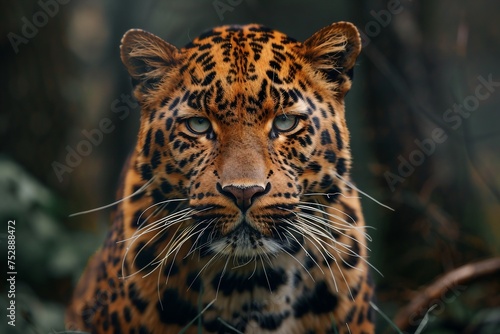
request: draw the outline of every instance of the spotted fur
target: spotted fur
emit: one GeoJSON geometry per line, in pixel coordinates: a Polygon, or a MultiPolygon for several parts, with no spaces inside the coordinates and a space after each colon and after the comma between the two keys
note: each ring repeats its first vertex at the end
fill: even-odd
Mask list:
{"type": "Polygon", "coordinates": [[[141,106],[141,124],[136,147],[126,167],[120,203],[113,216],[113,223],[103,247],[93,256],[77,287],[67,313],[67,328],[100,333],[374,333],[373,311],[370,305],[373,289],[369,276],[365,227],[357,192],[349,177],[351,158],[344,109],[344,96],[351,87],[352,71],[360,49],[359,33],[351,23],[339,22],[324,28],[302,43],[274,30],[259,25],[221,26],[201,35],[180,50],[146,31],[131,30],[122,38],[121,57],[132,78],[136,97],[141,106]]]}

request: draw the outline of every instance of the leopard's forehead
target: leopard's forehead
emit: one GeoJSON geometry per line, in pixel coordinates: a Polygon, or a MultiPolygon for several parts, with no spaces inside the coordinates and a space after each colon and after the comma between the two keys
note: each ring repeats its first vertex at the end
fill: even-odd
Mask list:
{"type": "Polygon", "coordinates": [[[184,78],[182,82],[191,95],[185,101],[193,109],[213,110],[214,116],[222,117],[221,121],[229,123],[233,117],[235,122],[250,118],[254,121],[259,121],[274,113],[278,107],[283,108],[294,105],[302,106],[304,103],[299,96],[305,92],[301,87],[307,86],[307,79],[299,75],[304,65],[304,61],[297,52],[302,44],[280,32],[260,25],[253,24],[242,26],[226,26],[218,27],[199,36],[180,51],[184,54],[184,63],[178,71],[184,78]]]}
{"type": "Polygon", "coordinates": [[[290,49],[299,44],[296,40],[276,30],[261,25],[253,24],[241,26],[237,25],[223,26],[217,27],[202,34],[186,45],[184,49],[197,49],[197,51],[209,50],[212,52],[220,51],[223,55],[222,62],[229,62],[233,59],[238,59],[238,57],[243,56],[249,60],[258,61],[266,49],[274,49],[278,51],[283,51],[287,48],[290,49]]]}

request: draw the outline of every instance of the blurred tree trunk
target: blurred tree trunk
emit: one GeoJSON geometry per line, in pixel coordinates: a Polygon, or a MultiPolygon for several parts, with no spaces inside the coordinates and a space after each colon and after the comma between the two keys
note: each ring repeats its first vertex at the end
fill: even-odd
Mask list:
{"type": "MultiPolygon", "coordinates": [[[[19,175],[25,175],[20,166],[47,188],[56,193],[58,198],[69,198],[62,195],[71,193],[70,184],[67,178],[61,183],[55,175],[52,163],[65,158],[63,152],[75,122],[77,110],[71,85],[75,62],[68,49],[64,32],[68,15],[68,6],[62,5],[50,9],[52,16],[35,1],[17,1],[15,2],[3,2],[0,6],[1,20],[0,34],[1,38],[0,51],[2,58],[0,69],[2,76],[0,83],[0,154],[2,159],[11,160],[19,169],[19,175]]],[[[19,258],[23,253],[21,248],[17,253],[18,259],[20,295],[22,296],[24,284],[39,284],[33,298],[39,297],[60,301],[66,297],[71,288],[71,277],[62,277],[48,274],[27,276],[23,275],[23,258],[19,258]],[[56,280],[49,282],[43,279],[57,276],[56,280]]],[[[39,198],[36,203],[46,203],[53,199],[51,191],[37,192],[37,183],[30,184],[24,180],[13,180],[12,184],[0,186],[12,188],[12,198],[3,198],[4,204],[18,196],[27,201],[31,198],[44,193],[47,198],[39,198]]],[[[18,226],[16,230],[20,235],[30,227],[47,221],[32,221],[28,222],[21,218],[29,217],[45,220],[44,216],[32,214],[45,210],[58,219],[67,212],[63,207],[40,208],[34,203],[18,217],[9,217],[9,219],[18,219],[18,226]]],[[[35,235],[32,240],[18,240],[18,247],[28,247],[27,243],[40,238],[35,235]]],[[[72,197],[76,199],[83,199],[82,192],[74,191],[72,197]]],[[[21,321],[25,320],[25,314],[20,314],[21,321]]],[[[22,207],[23,203],[19,203],[17,207],[22,207]]],[[[49,234],[54,231],[42,231],[49,234]]]]}
{"type": "MultiPolygon", "coordinates": [[[[469,139],[463,135],[469,124],[464,121],[462,128],[454,130],[442,115],[465,97],[459,91],[469,95],[477,84],[477,73],[471,76],[461,67],[460,58],[464,51],[467,37],[463,35],[468,23],[464,14],[468,10],[462,2],[447,1],[443,3],[403,1],[365,1],[363,8],[359,25],[365,36],[363,54],[361,61],[366,69],[364,117],[368,120],[365,137],[372,146],[376,162],[370,167],[385,191],[385,203],[394,208],[395,212],[385,211],[380,224],[382,243],[390,253],[384,255],[391,261],[378,265],[385,277],[379,287],[381,300],[404,300],[410,298],[411,290],[429,282],[435,277],[473,259],[488,256],[493,250],[479,238],[485,233],[478,228],[478,222],[484,219],[478,192],[486,188],[471,171],[465,147],[469,139]],[[446,12],[445,17],[435,15],[446,12]]],[[[492,193],[496,192],[494,179],[487,182],[491,184],[492,193]]]]}
{"type": "Polygon", "coordinates": [[[55,175],[51,164],[60,157],[60,144],[67,141],[68,131],[74,123],[75,108],[70,98],[72,92],[68,82],[72,78],[74,61],[66,46],[64,31],[68,11],[61,5],[54,17],[49,17],[35,1],[19,1],[14,3],[3,2],[0,11],[2,16],[0,52],[2,56],[0,67],[2,78],[0,82],[1,97],[0,104],[0,151],[21,164],[33,175],[50,187],[62,191],[68,184],[59,182],[55,175]]]}

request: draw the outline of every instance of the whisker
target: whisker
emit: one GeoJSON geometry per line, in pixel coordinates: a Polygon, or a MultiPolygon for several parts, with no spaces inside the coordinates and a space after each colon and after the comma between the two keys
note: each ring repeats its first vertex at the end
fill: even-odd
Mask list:
{"type": "MultiPolygon", "coordinates": [[[[154,222],[150,223],[145,227],[143,222],[130,238],[124,239],[117,242],[122,242],[130,240],[135,240],[139,237],[145,234],[153,231],[158,228],[167,227],[178,223],[184,221],[191,219],[193,215],[206,210],[210,210],[210,207],[202,210],[196,210],[189,208],[185,208],[161,218],[154,222]]],[[[138,219],[139,220],[143,213],[153,206],[151,206],[145,210],[141,214],[138,219]]],[[[170,202],[173,200],[163,201],[166,202],[170,202]]]]}
{"type": "MultiPolygon", "coordinates": [[[[311,235],[318,244],[325,252],[330,258],[334,259],[334,262],[344,281],[351,297],[352,297],[352,294],[349,286],[341,268],[340,269],[339,261],[336,261],[335,258],[336,259],[329,251],[325,249],[323,245],[325,245],[333,249],[338,253],[338,251],[336,247],[319,238],[314,237],[314,233],[309,232],[310,225],[305,225],[306,229],[304,230],[304,234],[307,235],[311,235]]],[[[332,270],[331,274],[335,287],[336,290],[339,291],[339,287],[338,287],[336,278],[332,270]]],[[[330,263],[325,259],[326,264],[327,264],[330,269],[331,271],[331,268],[328,264],[330,263]]],[[[304,226],[301,226],[295,225],[295,227],[300,228],[304,228],[304,226]]],[[[324,253],[320,251],[320,252],[324,258],[324,253]]],[[[334,244],[336,245],[339,243],[335,242],[334,244]]]]}
{"type": "MultiPolygon", "coordinates": [[[[173,258],[171,261],[170,269],[169,270],[168,275],[166,275],[165,286],[169,285],[168,284],[168,281],[170,277],[170,274],[176,259],[179,251],[182,246],[182,244],[180,247],[176,247],[175,249],[175,253],[173,258]]],[[[161,275],[161,268],[166,261],[169,255],[168,253],[167,256],[163,258],[160,265],[160,269],[158,272],[159,275],[161,275]]],[[[158,280],[158,289],[157,287],[158,293],[158,297],[161,298],[159,290],[159,278],[158,280]]],[[[161,299],[160,300],[160,305],[163,311],[163,305],[161,299]]],[[[166,252],[171,254],[170,249],[169,252],[166,252]]]]}
{"type": "MultiPolygon", "coordinates": [[[[300,212],[296,212],[297,219],[294,225],[293,225],[295,229],[299,229],[303,236],[313,244],[318,250],[331,270],[329,264],[325,257],[325,253],[330,258],[335,259],[335,256],[325,248],[325,246],[333,250],[340,255],[341,253],[352,256],[356,256],[366,263],[371,267],[374,267],[365,258],[353,251],[349,245],[340,242],[334,239],[326,228],[331,228],[329,221],[320,217],[300,212]],[[322,239],[321,237],[332,241],[333,245],[322,239]],[[323,251],[319,250],[317,246],[322,247],[323,251]],[[347,251],[344,251],[338,248],[340,246],[347,251]],[[308,220],[303,221],[300,217],[308,220]]],[[[368,249],[368,247],[354,238],[339,231],[338,232],[349,238],[368,249]]],[[[338,264],[338,261],[335,261],[338,268],[342,276],[343,276],[342,270],[338,264]]],[[[331,274],[335,284],[336,281],[332,271],[331,274]]],[[[341,260],[348,265],[348,263],[340,256],[341,260]]]]}
{"type": "MultiPolygon", "coordinates": [[[[355,220],[350,216],[346,213],[336,208],[319,204],[321,203],[310,203],[300,202],[297,208],[314,212],[319,213],[323,216],[327,216],[336,220],[332,220],[328,219],[328,221],[340,226],[345,226],[350,229],[354,228],[358,228],[362,229],[365,227],[363,226],[358,227],[355,220]],[[328,209],[333,209],[345,215],[351,219],[353,223],[349,222],[343,218],[335,214],[327,212],[328,209]],[[307,205],[308,204],[316,205],[315,206],[307,205]]],[[[306,212],[301,211],[305,214],[306,212]]],[[[301,212],[300,210],[296,212],[301,212]]]]}
{"type": "MultiPolygon", "coordinates": [[[[299,204],[301,204],[305,206],[306,208],[310,206],[308,205],[311,204],[316,206],[319,207],[315,209],[320,210],[325,213],[329,213],[322,209],[320,208],[325,208],[333,210],[341,213],[347,216],[352,222],[352,224],[355,224],[357,223],[355,219],[345,212],[339,209],[334,207],[335,206],[330,206],[326,205],[316,202],[313,203],[300,201],[299,204]]],[[[340,219],[343,221],[347,223],[347,224],[351,224],[343,219],[340,219]]]]}
{"type": "MultiPolygon", "coordinates": [[[[140,221],[143,215],[150,209],[156,206],[164,204],[169,204],[167,203],[178,201],[185,201],[189,199],[170,199],[168,200],[162,201],[151,205],[144,210],[142,212],[139,216],[137,220],[138,221],[140,221]]],[[[146,222],[149,218],[153,216],[154,215],[149,215],[138,227],[139,230],[146,222]]],[[[152,213],[154,214],[154,213],[156,210],[152,213]]]]}
{"type": "MultiPolygon", "coordinates": [[[[301,218],[307,219],[306,221],[300,220],[306,224],[308,223],[314,226],[324,233],[323,236],[329,239],[333,238],[334,242],[339,243],[334,238],[330,231],[331,227],[327,222],[321,221],[321,217],[305,214],[298,214],[298,217],[301,218]]],[[[369,247],[364,243],[361,242],[352,236],[346,233],[342,232],[342,230],[336,228],[332,228],[336,233],[356,242],[368,250],[371,251],[369,247]]],[[[352,230],[357,228],[351,228],[352,230]]],[[[363,234],[367,234],[364,231],[363,234]]]]}
{"type": "MultiPolygon", "coordinates": [[[[351,246],[340,242],[334,238],[326,235],[326,239],[332,241],[333,245],[321,239],[316,239],[321,243],[333,249],[336,253],[341,254],[345,254],[345,255],[358,257],[360,259],[372,268],[383,277],[380,271],[368,261],[366,257],[361,256],[352,250],[351,246]],[[336,247],[341,246],[345,251],[336,247]]],[[[299,220],[296,222],[302,225],[295,224],[294,226],[296,227],[300,226],[306,229],[311,229],[310,222],[306,222],[299,220]]],[[[354,241],[368,250],[371,250],[365,244],[354,238],[350,237],[350,239],[354,241]]],[[[361,270],[360,268],[354,267],[346,262],[342,257],[340,257],[343,262],[350,267],[357,270],[361,270]]],[[[315,232],[309,230],[306,232],[315,232]]],[[[313,228],[313,230],[317,230],[317,228],[313,228]]],[[[349,238],[349,235],[345,235],[345,236],[349,238]]],[[[323,230],[322,228],[319,229],[323,230]]]]}
{"type": "Polygon", "coordinates": [[[138,194],[142,192],[149,186],[153,183],[153,182],[155,178],[153,175],[153,177],[136,191],[133,193],[121,199],[103,206],[92,209],[79,212],[71,214],[67,217],[74,217],[76,216],[94,212],[108,208],[116,205],[138,194]]]}
{"type": "Polygon", "coordinates": [[[203,235],[206,230],[218,219],[214,218],[207,222],[203,221],[200,221],[197,225],[197,226],[205,224],[207,225],[201,230],[199,232],[197,237],[193,243],[190,249],[187,253],[184,258],[186,258],[193,254],[196,251],[203,248],[206,244],[207,243],[197,246],[199,240],[203,235]]]}
{"type": "Polygon", "coordinates": [[[341,192],[336,192],[334,193],[307,193],[302,195],[305,196],[324,196],[328,198],[330,198],[330,196],[337,196],[339,195],[347,199],[359,199],[362,197],[356,196],[351,196],[344,194],[341,192]]]}
{"type": "MultiPolygon", "coordinates": [[[[139,249],[134,257],[131,262],[131,266],[133,266],[137,258],[142,251],[159,235],[165,232],[165,229],[162,229],[151,238],[139,249]]],[[[134,274],[142,271],[154,263],[157,257],[156,258],[152,260],[142,268],[136,271],[134,274]]],[[[144,275],[143,278],[147,276],[149,275],[144,275]]]]}
{"type": "Polygon", "coordinates": [[[131,238],[125,239],[118,242],[121,242],[127,241],[133,239],[134,240],[145,235],[153,232],[159,229],[166,229],[176,224],[191,220],[191,216],[184,215],[184,216],[178,218],[174,220],[167,220],[171,217],[165,217],[158,220],[134,232],[131,238]]]}
{"type": "Polygon", "coordinates": [[[377,200],[373,197],[361,190],[353,184],[347,180],[337,173],[335,173],[336,176],[347,185],[351,188],[355,190],[364,195],[376,203],[383,207],[388,209],[392,211],[396,211],[394,209],[384,204],[377,200]]]}
{"type": "MultiPolygon", "coordinates": [[[[250,257],[247,261],[241,264],[239,264],[239,263],[231,268],[232,269],[237,269],[243,267],[247,265],[256,259],[256,258],[255,254],[254,256],[250,257]]],[[[233,259],[233,265],[235,260],[236,262],[238,259],[239,258],[235,257],[233,259]]]]}
{"type": "MultiPolygon", "coordinates": [[[[322,236],[326,237],[328,239],[332,239],[333,237],[329,231],[329,229],[334,229],[337,233],[346,237],[360,244],[365,248],[369,250],[368,246],[348,234],[344,233],[341,229],[335,228],[331,225],[331,221],[327,220],[322,217],[308,214],[304,212],[298,211],[299,212],[294,211],[284,208],[284,210],[292,213],[300,220],[301,217],[308,220],[305,222],[309,223],[319,229],[318,231],[320,231],[322,236]],[[323,228],[326,227],[327,229],[323,228]]],[[[344,230],[362,229],[362,227],[355,226],[349,225],[349,228],[344,230]]],[[[365,237],[369,235],[362,231],[365,237]]],[[[337,240],[332,240],[336,243],[340,243],[337,240]]]]}
{"type": "MultiPolygon", "coordinates": [[[[295,225],[295,227],[301,227],[312,235],[322,237],[333,242],[333,245],[332,245],[326,241],[319,238],[317,240],[326,245],[330,247],[334,247],[337,253],[342,253],[348,255],[352,253],[356,254],[351,250],[351,246],[341,242],[330,236],[324,233],[324,231],[313,226],[311,226],[310,222],[305,222],[301,220],[298,220],[295,225]],[[341,246],[349,251],[349,252],[342,251],[334,246],[341,246]]],[[[351,239],[355,241],[357,239],[351,239]]]]}
{"type": "Polygon", "coordinates": [[[259,253],[260,262],[261,260],[262,267],[267,284],[268,284],[269,290],[270,293],[273,294],[270,282],[265,268],[264,261],[261,255],[259,253]]]}
{"type": "MultiPolygon", "coordinates": [[[[325,261],[328,267],[333,281],[336,289],[338,292],[338,288],[335,277],[327,259],[326,260],[325,253],[329,257],[335,260],[336,260],[335,257],[320,243],[316,241],[318,241],[316,237],[307,230],[302,228],[298,226],[294,226],[296,232],[300,233],[301,232],[306,239],[317,249],[319,253],[325,261]],[[323,251],[319,249],[320,246],[323,250],[323,251]]],[[[311,257],[311,258],[323,275],[324,275],[324,271],[323,270],[315,260],[311,257]]]]}
{"type": "MultiPolygon", "coordinates": [[[[335,229],[336,230],[342,230],[347,231],[352,230],[356,230],[358,229],[363,230],[363,227],[359,227],[351,224],[349,223],[344,223],[333,220],[330,218],[338,218],[334,215],[331,215],[334,217],[328,217],[328,218],[312,214],[302,211],[295,211],[293,212],[296,216],[307,217],[313,217],[319,222],[320,222],[324,223],[326,227],[327,226],[335,229]]],[[[315,212],[322,213],[324,212],[320,210],[319,210],[315,212]]],[[[304,207],[300,205],[300,208],[304,209],[304,207]]],[[[326,211],[324,214],[327,215],[326,211]]],[[[311,209],[313,209],[312,206],[311,209]]]]}
{"type": "Polygon", "coordinates": [[[131,277],[148,267],[158,263],[151,271],[142,277],[146,277],[156,270],[164,260],[157,261],[168,248],[166,257],[170,256],[171,253],[176,250],[179,237],[177,234],[182,225],[182,223],[191,219],[190,214],[195,210],[189,209],[184,209],[162,218],[144,228],[140,228],[132,237],[125,240],[119,241],[122,242],[128,240],[130,241],[122,261],[122,273],[126,272],[124,268],[127,256],[130,249],[139,238],[149,233],[152,233],[159,230],[156,234],[148,239],[148,240],[135,255],[131,263],[133,265],[141,252],[148,245],[164,233],[165,233],[168,228],[175,224],[179,224],[173,238],[170,241],[157,256],[144,267],[128,275],[124,275],[124,278],[131,277]],[[176,217],[176,220],[167,221],[170,217],[176,217]]]}
{"type": "Polygon", "coordinates": [[[255,273],[257,269],[257,265],[256,256],[253,257],[254,263],[254,268],[251,274],[248,278],[249,281],[253,276],[255,273]]]}
{"type": "MultiPolygon", "coordinates": [[[[210,259],[199,271],[195,277],[192,282],[195,282],[197,278],[201,275],[204,270],[209,267],[210,264],[218,259],[223,257],[224,256],[220,253],[219,253],[214,256],[210,258],[210,259]]],[[[224,250],[228,248],[228,246],[227,245],[224,249],[224,250]]],[[[217,293],[215,298],[216,300],[217,298],[217,293]]],[[[191,285],[188,288],[188,290],[191,286],[191,285]]],[[[226,264],[227,266],[227,261],[226,264]]],[[[220,286],[220,281],[219,284],[220,286]]],[[[217,290],[218,292],[218,287],[217,290]]],[[[222,277],[221,278],[222,280],[222,277]]]]}
{"type": "MultiPolygon", "coordinates": [[[[178,254],[183,245],[188,238],[185,238],[185,241],[178,243],[177,246],[171,247],[170,245],[166,254],[161,261],[166,263],[171,254],[174,253],[174,257],[172,258],[170,267],[169,272],[166,279],[165,283],[167,286],[168,282],[169,277],[170,279],[170,274],[178,254]]],[[[176,240],[179,239],[178,237],[176,240]]]]}
{"type": "MultiPolygon", "coordinates": [[[[165,262],[161,261],[159,271],[158,269],[157,282],[157,291],[158,301],[160,305],[161,310],[164,310],[163,305],[163,304],[160,292],[160,280],[162,272],[162,268],[165,262]]],[[[168,279],[169,275],[170,277],[170,272],[172,267],[174,263],[174,261],[172,261],[171,267],[167,276],[167,282],[164,284],[167,285],[168,279]]]]}
{"type": "Polygon", "coordinates": [[[227,257],[227,259],[224,266],[222,271],[221,274],[216,290],[216,293],[215,300],[216,298],[217,300],[220,287],[221,282],[224,275],[226,273],[227,267],[230,257],[227,257]]]}
{"type": "MultiPolygon", "coordinates": [[[[323,270],[310,254],[310,253],[297,239],[290,231],[286,230],[285,232],[289,234],[290,236],[296,240],[296,241],[300,246],[304,252],[306,256],[310,258],[319,270],[324,274],[323,270]]],[[[290,229],[301,235],[310,241],[311,241],[308,237],[308,236],[301,233],[303,231],[300,231],[294,227],[291,227],[290,229]]],[[[302,265],[302,267],[307,270],[304,265],[301,264],[300,261],[296,260],[302,265]]],[[[311,277],[312,278],[313,277],[309,274],[311,277]]]]}
{"type": "MultiPolygon", "coordinates": [[[[183,214],[188,211],[193,209],[188,208],[179,211],[161,218],[154,222],[150,223],[146,226],[144,226],[146,222],[151,216],[149,216],[141,223],[137,229],[130,238],[127,238],[117,241],[117,243],[120,243],[134,239],[134,240],[139,237],[149,232],[155,228],[165,223],[165,221],[183,214]]],[[[150,206],[139,215],[138,221],[140,221],[143,215],[148,209],[153,206],[150,206]]]]}
{"type": "MultiPolygon", "coordinates": [[[[318,251],[324,260],[326,265],[327,265],[331,277],[335,287],[335,289],[338,293],[338,288],[337,281],[334,274],[329,262],[326,257],[327,256],[332,259],[336,262],[337,261],[334,255],[329,252],[321,243],[316,243],[308,238],[313,245],[318,251]],[[322,252],[319,248],[320,246],[323,250],[322,252]]],[[[310,235],[310,234],[307,230],[304,234],[306,235],[310,235]]],[[[314,240],[318,241],[316,239],[316,238],[314,240]]]]}
{"type": "Polygon", "coordinates": [[[336,261],[334,262],[344,281],[350,296],[351,296],[351,299],[354,300],[351,289],[343,272],[342,269],[341,269],[338,261],[336,261]]]}
{"type": "MultiPolygon", "coordinates": [[[[298,263],[305,271],[314,282],[315,280],[310,272],[295,256],[288,252],[285,248],[281,248],[281,252],[282,251],[288,255],[298,263]]],[[[294,238],[296,239],[291,232],[287,231],[284,231],[289,234],[294,238]]],[[[304,251],[307,255],[308,253],[302,245],[301,246],[301,247],[304,251]]]]}

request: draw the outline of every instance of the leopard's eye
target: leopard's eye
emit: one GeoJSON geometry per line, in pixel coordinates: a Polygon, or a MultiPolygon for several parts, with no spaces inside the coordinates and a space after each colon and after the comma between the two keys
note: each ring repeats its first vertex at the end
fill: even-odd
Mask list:
{"type": "Polygon", "coordinates": [[[201,134],[205,133],[209,131],[211,127],[210,121],[206,118],[200,117],[194,117],[187,119],[186,122],[188,129],[195,134],[201,134]]]}
{"type": "Polygon", "coordinates": [[[276,117],[273,122],[273,125],[276,130],[280,132],[285,132],[293,130],[297,125],[298,123],[298,117],[294,115],[289,115],[283,114],[276,117]]]}

